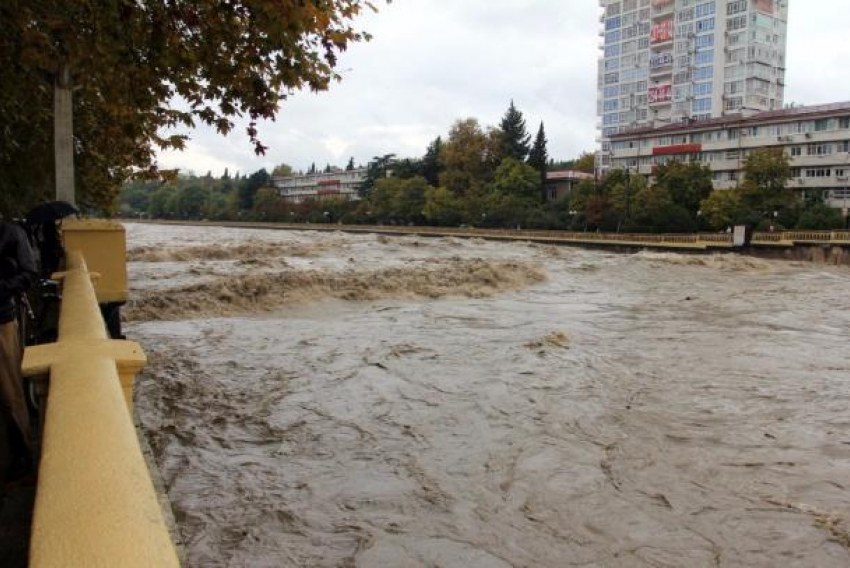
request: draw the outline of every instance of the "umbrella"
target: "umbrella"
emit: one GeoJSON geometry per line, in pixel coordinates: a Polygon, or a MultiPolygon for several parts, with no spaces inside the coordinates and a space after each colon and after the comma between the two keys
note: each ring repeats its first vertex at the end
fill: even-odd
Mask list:
{"type": "Polygon", "coordinates": [[[51,202],[47,202],[37,206],[29,212],[26,218],[27,222],[32,225],[53,223],[57,220],[73,215],[77,215],[80,211],[68,202],[60,201],[55,201],[51,202]]]}

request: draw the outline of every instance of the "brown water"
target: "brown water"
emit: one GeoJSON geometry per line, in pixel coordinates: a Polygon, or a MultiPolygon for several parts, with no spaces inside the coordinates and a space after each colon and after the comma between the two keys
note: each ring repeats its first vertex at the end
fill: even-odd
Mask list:
{"type": "Polygon", "coordinates": [[[136,408],[163,473],[191,566],[818,566],[850,566],[850,270],[728,256],[708,257],[658,253],[627,255],[516,243],[128,225],[130,247],[142,247],[130,269],[139,300],[133,311],[144,320],[162,296],[166,321],[136,321],[127,332],[144,343],[152,365],[137,383],[136,408]],[[259,251],[246,259],[230,253],[240,247],[259,251]],[[232,299],[247,290],[257,298],[249,303],[232,299]]]}

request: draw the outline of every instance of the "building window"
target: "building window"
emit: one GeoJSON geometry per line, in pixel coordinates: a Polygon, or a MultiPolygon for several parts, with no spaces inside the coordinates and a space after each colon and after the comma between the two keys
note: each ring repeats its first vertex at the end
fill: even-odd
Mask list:
{"type": "Polygon", "coordinates": [[[715,2],[707,2],[696,6],[696,17],[699,18],[704,16],[713,15],[715,12],[715,2]]]}
{"type": "Polygon", "coordinates": [[[837,151],[843,153],[850,153],[850,141],[842,141],[837,144],[837,151]]]}
{"type": "Polygon", "coordinates": [[[696,22],[696,33],[711,31],[715,28],[715,18],[707,18],[709,19],[701,20],[696,22]]]}
{"type": "Polygon", "coordinates": [[[790,149],[790,156],[795,157],[801,156],[802,154],[802,147],[798,146],[792,146],[790,149]]]}
{"type": "Polygon", "coordinates": [[[711,110],[711,102],[712,102],[710,98],[705,98],[701,99],[695,99],[692,104],[692,111],[696,113],[703,112],[711,110]]]}
{"type": "Polygon", "coordinates": [[[704,47],[714,46],[714,34],[709,34],[707,35],[697,36],[695,40],[695,47],[698,49],[704,47]]]}
{"type": "Polygon", "coordinates": [[[807,178],[818,178],[831,177],[831,168],[808,168],[805,172],[807,178]]]}
{"type": "Polygon", "coordinates": [[[828,119],[821,119],[815,121],[815,131],[819,132],[828,130],[829,124],[829,123],[828,119]]]}
{"type": "Polygon", "coordinates": [[[695,58],[695,65],[701,65],[713,63],[714,57],[714,50],[712,49],[701,51],[696,53],[695,58]]]}
{"type": "Polygon", "coordinates": [[[808,146],[807,151],[808,156],[822,156],[831,155],[833,149],[831,144],[820,143],[822,144],[812,144],[808,146]]]}
{"type": "Polygon", "coordinates": [[[727,15],[731,16],[747,10],[747,0],[737,0],[730,2],[727,6],[727,15]]]}
{"type": "Polygon", "coordinates": [[[839,118],[839,128],[842,129],[850,129],[850,117],[843,117],[839,118]]]}

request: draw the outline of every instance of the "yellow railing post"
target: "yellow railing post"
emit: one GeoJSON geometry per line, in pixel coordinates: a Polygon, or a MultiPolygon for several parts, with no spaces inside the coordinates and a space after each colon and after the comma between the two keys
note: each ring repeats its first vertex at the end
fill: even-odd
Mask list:
{"type": "Polygon", "coordinates": [[[50,381],[30,549],[30,567],[95,566],[162,567],[179,566],[178,556],[164,521],[153,483],[141,450],[131,415],[132,401],[132,377],[146,362],[145,356],[138,343],[108,339],[85,260],[79,252],[69,251],[66,256],[67,271],[57,275],[63,283],[57,343],[26,348],[22,369],[27,376],[49,373],[50,381]]]}

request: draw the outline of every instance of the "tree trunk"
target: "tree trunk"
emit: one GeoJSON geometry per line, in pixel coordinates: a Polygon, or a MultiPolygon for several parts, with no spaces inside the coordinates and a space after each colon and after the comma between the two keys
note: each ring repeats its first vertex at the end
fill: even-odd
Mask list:
{"type": "Polygon", "coordinates": [[[54,145],[55,167],[56,200],[65,201],[76,205],[74,182],[74,152],[73,129],[73,94],[68,64],[62,64],[56,78],[54,86],[54,145]]]}

